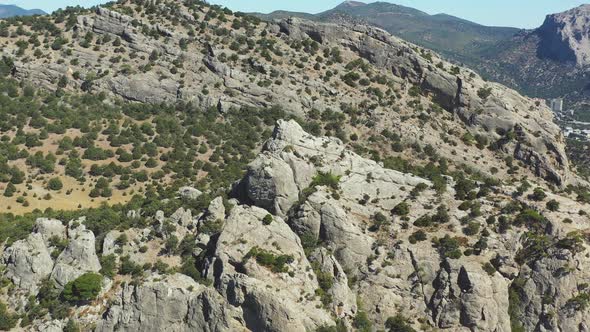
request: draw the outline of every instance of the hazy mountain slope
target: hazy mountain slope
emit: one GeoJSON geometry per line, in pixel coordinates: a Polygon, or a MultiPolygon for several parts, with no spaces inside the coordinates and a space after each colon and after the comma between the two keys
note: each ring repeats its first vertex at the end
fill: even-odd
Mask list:
{"type": "MultiPolygon", "coordinates": [[[[589,6],[581,6],[565,12],[548,16],[544,24],[538,29],[527,31],[514,28],[490,27],[484,26],[445,14],[429,15],[418,10],[384,2],[378,2],[369,4],[345,2],[332,10],[315,15],[312,19],[323,21],[333,21],[336,13],[342,13],[383,28],[395,35],[417,44],[437,51],[449,59],[466,65],[478,71],[488,79],[503,83],[533,97],[550,98],[565,97],[567,107],[587,108],[586,104],[589,100],[587,54],[588,46],[587,37],[590,32],[587,22],[590,16],[589,6]]],[[[289,13],[290,15],[309,18],[309,14],[289,13]]],[[[260,16],[272,20],[274,14],[260,16]]],[[[284,12],[277,16],[284,17],[289,14],[284,12]]]]}
{"type": "MultiPolygon", "coordinates": [[[[466,62],[467,58],[474,57],[480,49],[493,45],[500,40],[505,40],[521,30],[514,28],[490,27],[484,26],[452,16],[443,14],[431,15],[415,9],[385,2],[377,2],[368,4],[345,2],[333,9],[313,16],[315,20],[329,20],[334,14],[341,13],[360,18],[368,23],[382,28],[397,36],[414,43],[434,50],[455,60],[466,62]]],[[[289,12],[276,12],[266,15],[259,16],[267,19],[282,18],[288,15],[309,19],[310,14],[305,14],[289,12]]]]}
{"type": "Polygon", "coordinates": [[[353,16],[360,16],[368,22],[389,31],[402,38],[446,55],[461,56],[468,56],[474,53],[479,49],[486,47],[515,34],[519,29],[511,28],[487,27],[445,14],[432,15],[410,8],[384,2],[377,2],[362,6],[358,5],[354,6],[345,3],[325,13],[320,14],[320,16],[336,11],[340,11],[353,16]]]}
{"type": "Polygon", "coordinates": [[[43,11],[38,9],[26,10],[14,5],[4,5],[0,4],[0,18],[7,18],[17,16],[23,16],[40,15],[47,14],[43,11]]]}

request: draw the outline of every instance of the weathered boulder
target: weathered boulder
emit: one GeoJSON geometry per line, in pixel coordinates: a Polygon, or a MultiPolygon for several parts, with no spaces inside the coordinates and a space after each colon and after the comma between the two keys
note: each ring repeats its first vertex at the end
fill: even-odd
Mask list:
{"type": "Polygon", "coordinates": [[[61,240],[66,238],[66,228],[61,221],[53,219],[40,218],[36,220],[34,229],[33,231],[41,235],[47,247],[50,247],[50,238],[55,238],[61,240]]]}
{"type": "Polygon", "coordinates": [[[190,187],[181,187],[179,190],[179,195],[184,198],[191,199],[196,199],[203,194],[202,193],[202,192],[197,189],[190,187]]]}

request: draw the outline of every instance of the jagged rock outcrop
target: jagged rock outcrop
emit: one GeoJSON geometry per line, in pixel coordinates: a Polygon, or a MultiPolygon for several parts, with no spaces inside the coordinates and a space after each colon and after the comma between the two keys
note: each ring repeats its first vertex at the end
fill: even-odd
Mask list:
{"type": "MultiPolygon", "coordinates": [[[[274,213],[284,216],[299,199],[302,193],[312,182],[314,177],[321,172],[343,177],[343,189],[349,191],[351,195],[359,195],[361,188],[355,184],[370,172],[378,184],[383,184],[385,188],[390,181],[401,185],[415,186],[419,183],[428,183],[427,181],[392,170],[386,170],[378,166],[376,162],[365,159],[347,150],[339,139],[323,137],[317,138],[305,133],[297,122],[280,120],[276,127],[271,140],[266,143],[264,153],[258,156],[249,166],[248,173],[244,179],[236,188],[236,195],[249,200],[258,206],[265,208],[274,213]]],[[[392,187],[383,189],[391,191],[392,187]]]]}
{"type": "Polygon", "coordinates": [[[332,299],[331,310],[339,319],[350,320],[357,314],[358,309],[356,296],[349,286],[348,276],[340,264],[339,261],[324,248],[321,248],[313,253],[310,259],[312,264],[317,264],[318,270],[323,274],[324,278],[330,278],[331,287],[329,288],[328,292],[332,299]]]}
{"type": "Polygon", "coordinates": [[[527,330],[539,329],[549,331],[587,330],[590,326],[590,321],[585,310],[584,298],[586,293],[585,287],[588,278],[585,272],[590,264],[588,260],[567,250],[552,250],[551,255],[536,262],[530,267],[524,268],[513,286],[513,291],[521,302],[522,318],[522,326],[527,330]]]}
{"type": "Polygon", "coordinates": [[[35,226],[33,231],[41,235],[47,247],[51,247],[51,240],[54,239],[62,240],[66,238],[66,227],[61,221],[54,219],[40,218],[36,220],[35,226]]]}
{"type": "MultiPolygon", "coordinates": [[[[91,314],[82,321],[96,323],[96,331],[307,331],[338,324],[351,328],[362,312],[380,329],[390,317],[402,314],[414,328],[427,326],[450,331],[508,331],[519,324],[526,330],[558,331],[584,329],[588,326],[586,302],[589,260],[586,251],[587,216],[579,212],[583,206],[567,197],[551,195],[558,198],[563,209],[546,214],[546,227],[525,229],[516,223],[501,232],[490,218],[502,213],[506,196],[515,188],[501,184],[489,197],[476,197],[469,203],[478,205],[478,215],[465,211],[452,188],[439,192],[432,189],[433,183],[420,177],[391,170],[349,151],[339,139],[317,138],[308,134],[294,121],[279,121],[272,136],[244,179],[233,188],[237,198],[226,201],[221,197],[212,200],[208,209],[194,216],[190,209],[181,207],[168,217],[160,210],[150,219],[154,229],[165,223],[174,225],[179,236],[194,235],[194,252],[187,252],[205,282],[199,283],[183,274],[150,270],[134,283],[105,283],[102,295],[105,300],[89,304],[79,311],[91,314]],[[266,181],[250,181],[269,158],[286,166],[290,172],[269,172],[266,181]],[[251,192],[270,192],[266,200],[257,200],[251,192]],[[464,229],[478,223],[476,237],[464,229]],[[394,212],[402,202],[408,206],[404,213],[394,212]],[[427,221],[436,212],[436,224],[419,224],[427,221]],[[293,183],[291,187],[276,185],[286,181],[293,183]],[[562,222],[566,215],[572,221],[562,222]],[[282,197],[295,197],[291,202],[282,197]]],[[[94,234],[85,228],[84,219],[70,221],[66,229],[58,220],[38,219],[34,232],[27,239],[16,242],[4,250],[5,276],[17,286],[20,294],[32,292],[49,276],[60,288],[86,271],[98,271],[101,267],[95,252],[94,234]],[[70,242],[53,263],[43,237],[66,239],[70,242]]],[[[103,242],[103,255],[130,256],[135,264],[152,264],[163,259],[177,269],[181,266],[171,252],[162,253],[167,235],[144,228],[107,232],[103,242]]],[[[511,198],[541,211],[542,206],[522,195],[511,198]]],[[[50,323],[35,321],[32,326],[65,326],[65,322],[57,320],[50,323]]],[[[449,185],[457,181],[448,177],[449,185]]]]}
{"type": "Polygon", "coordinates": [[[484,271],[479,263],[474,262],[464,263],[444,262],[433,284],[437,288],[430,301],[429,306],[433,313],[433,318],[439,328],[446,328],[461,325],[474,330],[491,331],[510,331],[510,318],[508,314],[508,282],[498,274],[490,275],[484,271]]]}

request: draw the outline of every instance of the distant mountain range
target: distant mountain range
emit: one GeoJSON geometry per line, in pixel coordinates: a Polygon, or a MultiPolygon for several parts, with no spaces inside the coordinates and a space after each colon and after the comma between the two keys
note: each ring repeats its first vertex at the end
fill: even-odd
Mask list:
{"type": "Polygon", "coordinates": [[[39,9],[35,9],[27,10],[22,8],[15,5],[0,5],[0,18],[7,18],[17,16],[23,16],[42,15],[46,14],[45,12],[39,9]]]}
{"type": "Polygon", "coordinates": [[[355,1],[346,1],[333,9],[317,14],[312,14],[280,11],[269,14],[255,14],[261,18],[269,20],[294,16],[323,22],[342,19],[347,17],[380,27],[395,35],[421,46],[435,51],[455,62],[467,65],[478,71],[486,78],[503,83],[531,96],[544,98],[565,97],[567,107],[587,108],[590,103],[590,81],[589,77],[590,59],[590,5],[584,5],[562,13],[547,16],[544,24],[537,29],[529,30],[507,27],[493,27],[485,26],[446,14],[431,15],[415,9],[385,2],[378,2],[367,4],[355,1]]]}

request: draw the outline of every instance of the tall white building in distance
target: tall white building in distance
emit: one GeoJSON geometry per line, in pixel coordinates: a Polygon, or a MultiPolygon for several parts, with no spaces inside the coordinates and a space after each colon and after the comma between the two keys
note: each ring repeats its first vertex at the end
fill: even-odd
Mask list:
{"type": "Polygon", "coordinates": [[[555,99],[551,99],[550,102],[550,106],[553,112],[557,113],[561,113],[563,110],[563,99],[561,98],[557,98],[555,99]]]}

